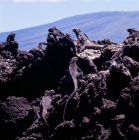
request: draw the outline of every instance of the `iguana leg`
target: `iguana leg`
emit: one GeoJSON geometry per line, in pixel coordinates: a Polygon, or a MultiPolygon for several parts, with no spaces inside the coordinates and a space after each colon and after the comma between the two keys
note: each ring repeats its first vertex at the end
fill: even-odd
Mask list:
{"type": "Polygon", "coordinates": [[[45,122],[48,127],[49,125],[46,119],[46,113],[42,112],[42,117],[45,122]]]}
{"type": "Polygon", "coordinates": [[[78,73],[76,77],[79,78],[77,77],[82,77],[83,76],[83,72],[82,71],[78,73]]]}
{"type": "Polygon", "coordinates": [[[79,72],[82,72],[80,68],[78,66],[77,69],[79,72]]]}
{"type": "Polygon", "coordinates": [[[84,44],[81,50],[80,49],[81,52],[85,50],[86,48],[86,46],[84,44]]]}
{"type": "Polygon", "coordinates": [[[40,114],[40,110],[38,111],[37,112],[37,119],[35,121],[37,124],[41,118],[40,114]]]}

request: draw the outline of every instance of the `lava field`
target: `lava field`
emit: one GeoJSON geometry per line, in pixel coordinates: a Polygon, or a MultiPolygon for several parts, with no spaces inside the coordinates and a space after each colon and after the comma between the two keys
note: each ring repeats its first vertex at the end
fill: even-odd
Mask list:
{"type": "Polygon", "coordinates": [[[6,41],[0,43],[0,139],[3,140],[139,140],[139,32],[132,28],[126,30],[130,33],[121,44],[115,43],[107,38],[97,41],[89,39],[81,30],[73,29],[77,37],[77,40],[73,40],[69,35],[61,32],[55,27],[52,28],[48,29],[49,33],[46,39],[46,42],[40,42],[37,47],[26,51],[19,50],[20,44],[14,39],[16,38],[14,33],[9,34],[6,41]],[[46,45],[46,49],[43,49],[42,45],[46,45]]]}

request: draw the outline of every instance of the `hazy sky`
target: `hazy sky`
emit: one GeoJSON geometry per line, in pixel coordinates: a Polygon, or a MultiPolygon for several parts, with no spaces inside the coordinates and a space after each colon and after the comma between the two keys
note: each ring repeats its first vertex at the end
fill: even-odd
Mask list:
{"type": "Polygon", "coordinates": [[[76,15],[104,11],[139,11],[139,0],[0,0],[0,32],[3,32],[16,30],[35,26],[49,23],[64,18],[76,15]]]}

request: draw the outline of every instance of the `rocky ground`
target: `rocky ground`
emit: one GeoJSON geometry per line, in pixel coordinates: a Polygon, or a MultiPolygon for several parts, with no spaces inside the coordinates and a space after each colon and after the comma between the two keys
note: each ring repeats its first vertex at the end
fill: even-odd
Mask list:
{"type": "Polygon", "coordinates": [[[75,95],[72,99],[70,106],[70,119],[66,120],[63,119],[63,114],[65,106],[69,96],[74,91],[74,86],[71,78],[69,78],[69,65],[71,60],[75,55],[70,41],[61,40],[47,45],[46,49],[42,49],[41,46],[28,51],[22,51],[18,50],[18,43],[14,40],[8,40],[0,44],[0,139],[3,140],[139,140],[139,70],[139,41],[130,40],[126,39],[122,44],[118,44],[104,40],[95,42],[98,44],[104,45],[104,49],[86,49],[82,52],[80,52],[80,42],[76,47],[76,57],[78,58],[77,65],[84,74],[77,79],[78,88],[75,95]],[[46,109],[43,100],[46,96],[47,101],[46,109]],[[115,53],[121,51],[115,56],[113,56],[115,53]],[[45,116],[42,115],[46,112],[45,116]]]}

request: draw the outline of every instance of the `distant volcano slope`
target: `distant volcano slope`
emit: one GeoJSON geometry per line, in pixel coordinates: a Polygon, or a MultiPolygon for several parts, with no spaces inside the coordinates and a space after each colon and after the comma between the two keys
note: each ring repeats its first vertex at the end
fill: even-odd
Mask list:
{"type": "MultiPolygon", "coordinates": [[[[78,28],[88,35],[90,39],[95,40],[101,40],[105,38],[109,38],[110,39],[114,42],[120,43],[124,40],[127,35],[126,29],[133,27],[139,30],[139,11],[122,12],[118,11],[113,11],[115,12],[101,12],[91,13],[70,17],[56,21],[52,23],[47,24],[34,27],[20,30],[16,31],[14,31],[17,35],[16,41],[17,40],[19,44],[19,48],[22,50],[29,50],[38,45],[38,42],[45,41],[46,41],[46,37],[48,33],[47,29],[53,26],[57,26],[62,32],[70,34],[74,39],[76,37],[75,36],[71,30],[74,28],[78,28]]],[[[0,33],[0,42],[5,40],[5,39],[10,32],[6,32],[4,33],[0,33]]]]}
{"type": "Polygon", "coordinates": [[[0,43],[0,124],[0,139],[5,140],[47,140],[53,140],[139,140],[139,100],[139,36],[139,32],[132,28],[128,30],[130,35],[120,44],[114,43],[108,38],[92,42],[90,47],[90,39],[78,29],[76,29],[78,37],[75,43],[69,35],[60,31],[55,27],[53,27],[48,30],[47,42],[40,42],[36,48],[25,51],[18,50],[18,44],[15,40],[15,34],[13,33],[9,34],[5,42],[0,43]],[[46,49],[42,49],[42,44],[47,45],[46,49]]]}

